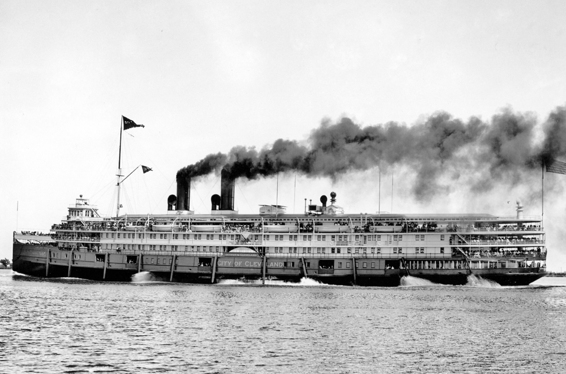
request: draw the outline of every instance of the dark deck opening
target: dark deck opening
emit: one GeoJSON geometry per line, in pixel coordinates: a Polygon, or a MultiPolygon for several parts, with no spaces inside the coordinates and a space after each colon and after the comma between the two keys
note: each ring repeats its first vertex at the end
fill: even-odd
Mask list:
{"type": "Polygon", "coordinates": [[[199,257],[198,266],[201,267],[208,267],[212,266],[212,259],[210,258],[203,258],[199,257]]]}

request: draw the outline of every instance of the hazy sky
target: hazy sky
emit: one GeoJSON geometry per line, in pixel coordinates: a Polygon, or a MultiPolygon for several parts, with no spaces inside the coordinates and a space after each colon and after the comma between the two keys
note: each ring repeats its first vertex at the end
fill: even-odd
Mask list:
{"type": "MultiPolygon", "coordinates": [[[[147,127],[129,130],[124,139],[124,169],[126,173],[142,163],[155,169],[146,175],[137,170],[124,185],[124,211],[163,213],[167,196],[175,191],[175,171],[213,152],[228,152],[234,145],[264,147],[279,138],[303,141],[326,118],[336,120],[345,115],[364,126],[394,121],[411,124],[442,109],[463,120],[476,115],[487,121],[503,108],[534,113],[542,124],[552,109],[566,104],[566,1],[110,1],[0,1],[0,187],[0,257],[11,257],[12,230],[47,230],[66,215],[67,208],[80,193],[93,200],[104,214],[112,214],[121,114],[147,127]]],[[[377,211],[376,173],[357,173],[338,181],[310,180],[300,176],[290,175],[280,177],[279,203],[301,212],[305,197],[314,200],[334,188],[346,212],[377,211]]],[[[380,203],[398,212],[478,211],[512,216],[515,197],[510,191],[497,191],[472,202],[457,193],[427,205],[413,202],[403,194],[403,173],[393,180],[385,174],[380,203]]],[[[562,249],[565,202],[558,193],[547,213],[549,232],[552,270],[566,269],[566,249],[562,249]]],[[[275,180],[240,184],[236,192],[237,206],[241,212],[256,212],[258,204],[276,203],[275,180]]],[[[209,197],[220,189],[216,176],[194,185],[192,209],[205,214],[209,209],[209,197]]],[[[540,204],[524,208],[527,215],[540,215],[540,204]]],[[[553,176],[560,192],[564,182],[553,176]]],[[[537,183],[524,188],[541,189],[537,183]]]]}

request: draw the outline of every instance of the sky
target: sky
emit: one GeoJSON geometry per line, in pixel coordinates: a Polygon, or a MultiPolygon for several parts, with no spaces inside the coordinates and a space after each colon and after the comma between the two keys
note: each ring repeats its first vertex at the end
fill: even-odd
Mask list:
{"type": "MultiPolygon", "coordinates": [[[[176,193],[175,172],[215,152],[227,153],[235,146],[268,148],[278,139],[293,140],[308,147],[310,135],[325,121],[335,123],[345,116],[361,127],[394,122],[411,128],[440,111],[467,122],[473,116],[487,122],[507,109],[530,117],[541,130],[550,113],[566,104],[566,2],[560,1],[168,1],[0,1],[0,211],[0,258],[10,258],[13,230],[46,231],[65,217],[68,208],[80,194],[89,199],[106,215],[115,214],[116,195],[115,188],[121,115],[146,126],[124,132],[122,168],[125,174],[144,164],[154,169],[145,175],[138,169],[124,183],[122,191],[123,213],[165,213],[167,196],[176,193]]],[[[306,199],[317,203],[320,195],[336,191],[339,204],[349,213],[387,211],[406,213],[487,213],[513,217],[516,199],[525,204],[525,216],[542,215],[540,172],[515,183],[472,195],[460,178],[445,181],[451,187],[425,201],[415,198],[409,187],[416,176],[401,166],[380,171],[376,168],[348,173],[336,178],[309,178],[295,172],[253,181],[237,181],[236,208],[243,213],[257,212],[260,204],[284,204],[290,212],[302,213],[306,199]]],[[[562,224],[566,208],[563,198],[566,176],[547,175],[544,212],[547,231],[550,271],[566,271],[566,230],[562,224]]],[[[198,213],[210,212],[210,195],[219,192],[219,177],[213,174],[192,184],[191,208],[198,213]]]]}

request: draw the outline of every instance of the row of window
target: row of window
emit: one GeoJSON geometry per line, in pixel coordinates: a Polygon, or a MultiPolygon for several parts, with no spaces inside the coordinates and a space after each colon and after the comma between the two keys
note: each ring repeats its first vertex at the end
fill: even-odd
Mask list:
{"type": "Polygon", "coordinates": [[[90,210],[70,210],[69,212],[69,216],[74,217],[95,217],[94,213],[90,210]]]}
{"type": "MultiPolygon", "coordinates": [[[[384,253],[381,247],[361,247],[349,248],[301,247],[274,247],[270,248],[266,248],[267,253],[310,254],[380,254],[384,253]]],[[[112,249],[163,251],[177,251],[200,252],[209,252],[224,253],[224,247],[220,246],[190,246],[168,245],[154,245],[132,244],[105,244],[104,248],[109,250],[112,249]]],[[[392,247],[393,254],[425,254],[425,247],[409,248],[405,248],[406,252],[404,252],[404,248],[400,247],[392,247]]],[[[444,248],[440,248],[440,253],[444,254],[444,248]]]]}
{"type": "MultiPolygon", "coordinates": [[[[364,240],[381,242],[383,236],[385,241],[403,241],[403,235],[371,235],[361,235],[358,234],[354,235],[273,235],[275,241],[299,241],[300,238],[303,241],[312,241],[314,236],[315,241],[348,241],[353,240],[357,241],[364,240]]],[[[146,234],[149,239],[164,239],[202,240],[204,236],[206,240],[236,240],[242,237],[238,234],[177,234],[163,233],[159,234],[129,233],[106,233],[105,238],[144,239],[146,234]]],[[[425,235],[405,235],[414,237],[414,241],[425,241],[425,235]]],[[[262,239],[262,235],[255,234],[248,237],[252,240],[258,240],[262,239]]],[[[271,240],[271,235],[263,235],[263,239],[268,241],[271,240]]],[[[440,235],[440,240],[445,241],[445,235],[440,235]]]]}

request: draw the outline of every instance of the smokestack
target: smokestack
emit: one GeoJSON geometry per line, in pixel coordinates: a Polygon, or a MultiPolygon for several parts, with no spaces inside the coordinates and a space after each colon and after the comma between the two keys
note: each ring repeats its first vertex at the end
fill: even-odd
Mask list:
{"type": "Polygon", "coordinates": [[[221,174],[221,193],[220,210],[229,210],[233,211],[234,209],[235,182],[235,179],[231,176],[230,172],[225,169],[222,169],[221,174]]]}
{"type": "Polygon", "coordinates": [[[220,197],[218,194],[215,194],[211,196],[211,210],[215,211],[218,210],[219,210],[221,198],[220,197]]]}
{"type": "Polygon", "coordinates": [[[177,175],[177,205],[176,210],[190,210],[190,177],[186,177],[177,175]]]}
{"type": "Polygon", "coordinates": [[[170,211],[175,210],[177,201],[176,196],[172,194],[172,195],[169,196],[167,200],[167,210],[170,211]]]}

